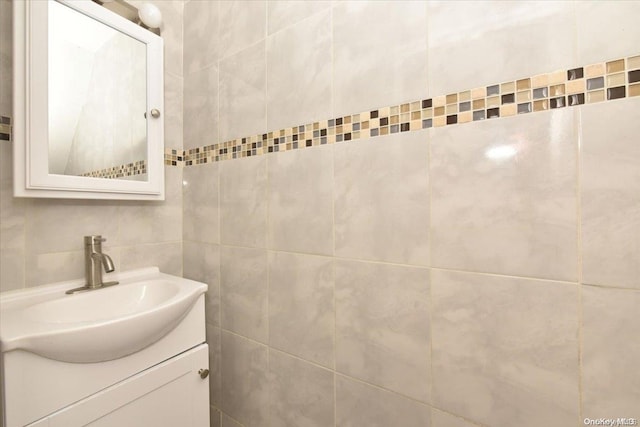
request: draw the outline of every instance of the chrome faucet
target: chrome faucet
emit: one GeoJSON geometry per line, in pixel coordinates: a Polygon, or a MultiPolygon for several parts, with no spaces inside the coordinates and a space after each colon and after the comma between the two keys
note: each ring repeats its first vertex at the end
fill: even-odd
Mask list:
{"type": "Polygon", "coordinates": [[[111,257],[106,254],[102,253],[102,242],[107,240],[100,235],[84,236],[85,260],[86,285],[66,291],[67,295],[82,291],[99,289],[118,284],[118,281],[106,282],[102,282],[102,275],[101,266],[106,273],[113,272],[115,268],[111,257]]]}

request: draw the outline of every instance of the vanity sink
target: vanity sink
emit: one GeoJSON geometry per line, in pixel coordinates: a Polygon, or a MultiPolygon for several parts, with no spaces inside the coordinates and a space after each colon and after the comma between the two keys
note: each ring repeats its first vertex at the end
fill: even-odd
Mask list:
{"type": "Polygon", "coordinates": [[[207,289],[207,285],[186,279],[161,273],[154,267],[112,275],[121,283],[111,287],[67,295],[65,291],[84,283],[80,281],[72,281],[4,293],[0,299],[0,348],[3,353],[21,349],[54,360],[77,363],[101,362],[120,358],[135,353],[159,340],[175,328],[207,289]]]}

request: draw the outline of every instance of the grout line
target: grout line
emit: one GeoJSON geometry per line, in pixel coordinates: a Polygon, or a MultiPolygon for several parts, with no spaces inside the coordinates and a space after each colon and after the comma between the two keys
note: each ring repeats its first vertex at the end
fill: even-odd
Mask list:
{"type": "Polygon", "coordinates": [[[218,281],[217,285],[218,289],[218,293],[219,307],[217,315],[218,319],[218,324],[222,326],[222,279],[221,246],[220,242],[222,239],[222,216],[221,212],[222,204],[222,167],[218,167],[216,173],[217,177],[217,196],[218,228],[218,243],[216,243],[218,256],[217,269],[217,275],[218,281]]]}
{"type": "Polygon", "coordinates": [[[633,292],[640,292],[640,289],[636,288],[620,287],[609,286],[605,285],[593,284],[586,283],[582,283],[580,284],[582,288],[586,287],[590,287],[594,288],[612,290],[622,291],[633,292]]]}
{"type": "MultiPolygon", "coordinates": [[[[267,346],[267,376],[271,375],[271,349],[270,306],[271,299],[270,298],[271,264],[270,259],[271,257],[267,249],[265,258],[266,262],[266,285],[267,289],[266,294],[266,326],[267,332],[266,336],[267,346]]],[[[268,246],[268,236],[270,208],[269,202],[270,186],[268,170],[269,164],[268,157],[264,163],[266,187],[265,194],[266,203],[265,222],[265,246],[268,246]]],[[[272,399],[271,386],[267,383],[267,424],[271,426],[271,415],[272,399]]],[[[265,123],[267,122],[267,59],[267,43],[265,38],[265,123]]],[[[265,24],[265,33],[268,33],[268,21],[265,24]]],[[[265,21],[269,20],[266,10],[268,5],[265,9],[265,21]]]]}
{"type": "Polygon", "coordinates": [[[578,408],[580,420],[584,420],[583,393],[584,386],[583,381],[583,317],[583,271],[582,240],[582,199],[581,195],[582,183],[582,107],[576,111],[577,118],[574,122],[577,143],[576,148],[576,195],[577,237],[576,241],[577,249],[577,274],[579,286],[578,287],[577,303],[578,351],[578,408]]]}
{"type": "MultiPolygon", "coordinates": [[[[638,291],[638,289],[634,288],[597,284],[583,283],[579,283],[578,280],[554,279],[544,278],[533,276],[529,276],[497,273],[493,272],[486,272],[454,268],[436,267],[424,265],[408,264],[377,260],[365,259],[306,252],[298,252],[271,248],[246,246],[229,244],[216,244],[222,247],[265,250],[269,252],[279,252],[287,254],[302,255],[326,258],[331,258],[337,261],[344,261],[368,263],[410,268],[423,269],[428,269],[440,271],[473,274],[496,277],[522,279],[567,284],[571,284],[598,287],[606,289],[613,289],[633,291],[638,291]]],[[[200,242],[215,245],[216,243],[200,242]]]]}
{"type": "MultiPolygon", "coordinates": [[[[331,149],[332,159],[332,171],[333,175],[332,186],[332,258],[331,262],[333,279],[333,318],[334,322],[333,335],[333,347],[332,351],[333,355],[333,426],[337,427],[338,420],[337,401],[337,335],[338,311],[336,295],[337,284],[336,275],[336,218],[336,175],[336,149],[331,149]]],[[[335,116],[336,109],[335,66],[335,27],[334,18],[336,4],[329,4],[330,34],[331,75],[331,115],[335,116]]]]}
{"type": "Polygon", "coordinates": [[[491,427],[489,426],[470,419],[458,414],[449,411],[433,405],[430,405],[432,409],[431,413],[433,414],[434,409],[441,412],[445,413],[451,416],[462,420],[472,425],[472,427],[491,427]]]}
{"type": "Polygon", "coordinates": [[[335,375],[366,385],[381,391],[393,394],[407,400],[425,407],[432,408],[430,404],[425,402],[389,389],[366,381],[359,378],[353,377],[347,374],[341,372],[335,371],[335,375]]]}
{"type": "MultiPolygon", "coordinates": [[[[298,361],[311,365],[316,368],[320,369],[326,372],[335,372],[335,370],[329,367],[321,365],[316,362],[314,362],[297,355],[281,349],[277,347],[269,346],[269,350],[272,350],[283,354],[298,361]]],[[[243,337],[242,335],[239,336],[243,337]]]]}
{"type": "MultiPolygon", "coordinates": [[[[429,372],[430,378],[429,391],[430,391],[429,398],[432,405],[433,403],[435,392],[434,382],[433,359],[434,319],[433,278],[433,269],[429,268],[428,276],[429,278],[429,300],[428,304],[429,316],[429,372]]],[[[431,149],[431,136],[432,132],[430,129],[426,135],[427,143],[427,175],[428,183],[427,183],[429,203],[429,217],[427,221],[428,235],[427,234],[429,252],[428,255],[428,264],[432,266],[432,238],[433,234],[432,229],[432,205],[433,201],[432,194],[432,179],[431,160],[432,156],[431,149]]],[[[433,411],[430,411],[430,421],[432,424],[433,411]]]]}

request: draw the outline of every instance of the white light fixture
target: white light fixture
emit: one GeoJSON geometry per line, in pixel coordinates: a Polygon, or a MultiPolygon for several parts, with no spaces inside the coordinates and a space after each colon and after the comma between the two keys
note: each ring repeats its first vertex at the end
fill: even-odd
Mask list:
{"type": "Polygon", "coordinates": [[[150,3],[143,3],[138,10],[138,15],[143,24],[150,28],[157,28],[161,26],[162,20],[162,15],[160,10],[154,5],[150,3]]]}

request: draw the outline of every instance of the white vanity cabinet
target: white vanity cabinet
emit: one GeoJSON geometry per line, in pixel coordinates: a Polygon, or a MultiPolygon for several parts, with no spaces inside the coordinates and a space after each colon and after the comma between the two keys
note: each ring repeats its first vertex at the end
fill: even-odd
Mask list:
{"type": "Polygon", "coordinates": [[[208,346],[204,344],[149,369],[56,412],[50,416],[28,425],[32,427],[69,427],[73,426],[118,427],[200,427],[209,426],[208,379],[202,379],[199,371],[208,365],[208,346]]]}
{"type": "Polygon", "coordinates": [[[205,329],[205,301],[206,284],[161,273],[154,267],[120,273],[113,277],[121,283],[108,288],[71,295],[64,293],[84,282],[79,280],[8,292],[0,294],[0,368],[2,408],[0,420],[3,427],[209,427],[209,360],[205,329]]]}

